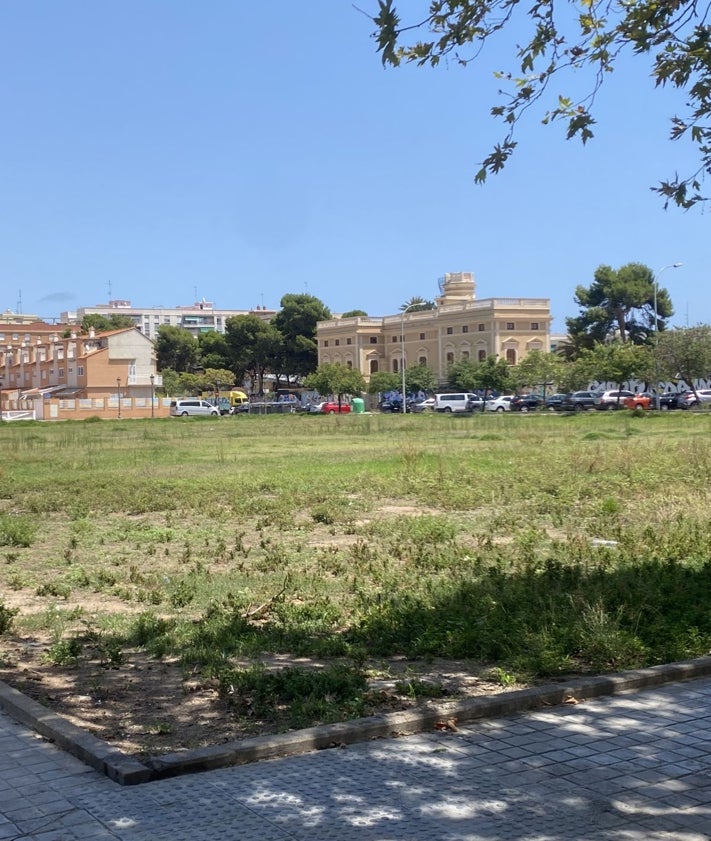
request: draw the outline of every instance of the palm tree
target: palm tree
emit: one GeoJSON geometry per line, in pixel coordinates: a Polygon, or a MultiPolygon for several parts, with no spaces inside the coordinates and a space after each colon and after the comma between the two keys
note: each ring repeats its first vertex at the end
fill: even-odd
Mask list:
{"type": "Polygon", "coordinates": [[[409,312],[426,311],[435,309],[435,304],[433,301],[427,300],[419,296],[413,296],[413,297],[400,306],[400,310],[409,312]]]}

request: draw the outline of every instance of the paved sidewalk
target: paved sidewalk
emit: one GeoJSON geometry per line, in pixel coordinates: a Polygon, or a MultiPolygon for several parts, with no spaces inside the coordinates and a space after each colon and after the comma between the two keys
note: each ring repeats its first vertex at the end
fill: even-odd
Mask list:
{"type": "Polygon", "coordinates": [[[127,841],[294,841],[504,841],[510,839],[537,841],[658,841],[704,841],[711,838],[711,679],[705,678],[497,719],[476,722],[457,733],[437,732],[382,740],[123,788],[50,744],[0,712],[0,841],[76,841],[108,839],[127,841]]]}

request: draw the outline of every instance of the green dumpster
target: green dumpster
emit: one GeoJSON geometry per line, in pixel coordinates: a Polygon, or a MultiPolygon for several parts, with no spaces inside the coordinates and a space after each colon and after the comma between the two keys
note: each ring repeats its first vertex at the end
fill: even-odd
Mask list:
{"type": "Polygon", "coordinates": [[[351,408],[353,413],[364,413],[365,409],[365,404],[363,398],[353,398],[351,402],[351,408]]]}

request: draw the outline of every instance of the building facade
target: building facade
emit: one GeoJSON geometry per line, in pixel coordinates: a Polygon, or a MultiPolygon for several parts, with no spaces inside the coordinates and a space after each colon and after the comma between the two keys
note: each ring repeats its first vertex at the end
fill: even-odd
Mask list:
{"type": "Polygon", "coordinates": [[[377,317],[336,318],[319,323],[317,327],[318,363],[339,363],[360,371],[368,381],[371,374],[381,371],[401,373],[403,366],[425,365],[432,370],[439,384],[446,384],[449,366],[461,360],[482,361],[492,354],[515,366],[533,350],[550,352],[550,299],[536,298],[495,298],[476,300],[475,283],[472,272],[447,273],[440,282],[440,292],[433,310],[403,312],[396,315],[377,317]]]}
{"type": "Polygon", "coordinates": [[[94,414],[112,416],[111,404],[119,404],[123,401],[137,401],[144,415],[146,407],[156,411],[155,389],[163,384],[161,377],[156,372],[153,342],[133,327],[97,333],[93,329],[84,335],[67,325],[50,325],[42,321],[26,325],[0,324],[0,400],[5,411],[35,402],[35,417],[45,417],[49,401],[76,402],[94,414]]]}
{"type": "Polygon", "coordinates": [[[255,315],[264,320],[270,320],[277,312],[258,307],[253,310],[216,309],[212,302],[203,300],[192,305],[169,308],[158,307],[148,308],[133,307],[129,300],[113,300],[108,303],[61,313],[60,320],[65,323],[80,324],[85,316],[97,314],[108,318],[113,315],[129,316],[138,330],[154,342],[158,336],[158,328],[162,326],[172,326],[188,330],[195,336],[212,331],[224,334],[227,318],[240,315],[255,315]]]}

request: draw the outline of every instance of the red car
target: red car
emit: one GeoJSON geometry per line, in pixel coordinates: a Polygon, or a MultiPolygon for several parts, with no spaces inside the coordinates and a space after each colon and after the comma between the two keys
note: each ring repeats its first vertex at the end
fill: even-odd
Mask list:
{"type": "Polygon", "coordinates": [[[343,402],[341,403],[325,401],[312,406],[310,410],[311,413],[333,414],[342,413],[351,413],[351,407],[349,403],[343,402]]]}
{"type": "Polygon", "coordinates": [[[623,402],[626,407],[633,410],[639,408],[647,410],[653,406],[654,402],[654,395],[647,392],[638,393],[624,399],[623,402]]]}

